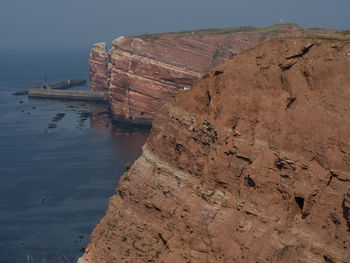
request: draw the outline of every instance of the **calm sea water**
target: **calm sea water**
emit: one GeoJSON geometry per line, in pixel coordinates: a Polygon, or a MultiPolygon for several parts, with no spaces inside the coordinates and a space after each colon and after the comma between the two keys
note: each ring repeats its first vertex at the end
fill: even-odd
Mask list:
{"type": "MultiPolygon", "coordinates": [[[[125,163],[136,159],[141,153],[141,148],[145,141],[149,131],[113,126],[110,122],[107,106],[82,102],[42,100],[29,99],[25,96],[11,96],[14,91],[23,90],[41,83],[46,74],[49,82],[70,78],[88,78],[88,49],[29,50],[0,50],[0,263],[27,262],[28,255],[35,262],[41,262],[45,258],[52,258],[56,255],[65,256],[73,262],[78,257],[82,255],[81,249],[87,246],[90,234],[100,218],[104,216],[108,203],[108,199],[112,196],[120,178],[125,170],[125,163]]],[[[90,87],[86,86],[78,89],[87,89],[90,87]]]]}

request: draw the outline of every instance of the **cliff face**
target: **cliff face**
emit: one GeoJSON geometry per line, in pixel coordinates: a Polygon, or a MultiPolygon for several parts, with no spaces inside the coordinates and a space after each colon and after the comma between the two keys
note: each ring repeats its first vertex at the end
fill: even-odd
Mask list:
{"type": "Polygon", "coordinates": [[[162,108],[154,121],[151,134],[143,148],[143,154],[127,173],[123,175],[114,195],[110,200],[106,215],[95,228],[84,257],[89,262],[343,262],[350,262],[350,43],[322,40],[290,39],[269,41],[241,53],[233,60],[204,75],[191,90],[177,96],[162,108]]]}
{"type": "Polygon", "coordinates": [[[90,56],[90,68],[91,90],[109,89],[110,106],[115,116],[125,118],[154,117],[161,106],[174,94],[190,87],[202,74],[232,58],[241,51],[268,39],[290,35],[297,35],[313,33],[328,33],[333,34],[337,31],[313,30],[306,30],[299,26],[293,25],[276,25],[271,27],[261,28],[240,28],[214,29],[161,34],[146,35],[133,37],[120,37],[114,41],[108,55],[108,62],[104,45],[99,44],[94,46],[90,56]]]}
{"type": "Polygon", "coordinates": [[[95,44],[90,53],[89,64],[90,76],[90,85],[91,91],[107,91],[109,86],[108,81],[108,74],[109,76],[107,69],[108,57],[106,51],[106,44],[104,43],[97,43],[99,44],[95,44]]]}

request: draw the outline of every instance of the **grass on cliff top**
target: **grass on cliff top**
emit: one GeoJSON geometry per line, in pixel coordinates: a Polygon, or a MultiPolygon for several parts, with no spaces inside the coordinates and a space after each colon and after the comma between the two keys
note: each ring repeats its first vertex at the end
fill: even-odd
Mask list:
{"type": "MultiPolygon", "coordinates": [[[[270,26],[262,27],[254,27],[250,26],[246,27],[215,28],[202,29],[196,30],[189,30],[177,32],[171,32],[151,34],[147,34],[139,35],[138,37],[144,40],[149,41],[154,41],[158,39],[163,35],[168,34],[177,35],[180,37],[190,35],[223,35],[225,34],[230,35],[234,35],[239,33],[256,34],[260,33],[263,34],[276,34],[280,30],[296,27],[306,31],[304,31],[305,34],[309,30],[330,30],[325,28],[316,27],[305,29],[301,26],[294,23],[286,23],[284,24],[275,24],[270,26]]],[[[315,32],[315,33],[306,34],[301,36],[288,36],[284,38],[290,38],[295,37],[311,39],[322,39],[333,40],[348,41],[350,38],[350,30],[345,30],[343,31],[337,31],[339,34],[339,36],[324,34],[315,32]]]]}
{"type": "Polygon", "coordinates": [[[176,34],[193,34],[200,34],[209,35],[213,34],[217,35],[224,34],[245,33],[272,33],[283,28],[299,27],[302,28],[302,27],[296,24],[292,23],[288,23],[284,24],[275,24],[270,26],[262,27],[255,27],[249,26],[245,27],[219,28],[214,28],[195,30],[181,31],[177,33],[173,33],[176,34]]]}
{"type": "Polygon", "coordinates": [[[345,35],[343,30],[342,35],[336,36],[337,35],[319,34],[312,34],[296,36],[287,36],[282,38],[282,39],[299,38],[305,39],[320,40],[326,40],[345,41],[350,41],[350,32],[346,34],[345,35]]]}
{"type": "Polygon", "coordinates": [[[152,34],[146,34],[137,36],[145,40],[150,40],[152,41],[158,39],[161,35],[165,34],[184,35],[190,35],[194,34],[201,35],[221,35],[226,34],[249,33],[254,34],[261,33],[266,34],[270,33],[274,33],[281,29],[295,27],[304,28],[294,23],[287,23],[285,24],[275,24],[270,26],[262,27],[254,27],[250,26],[244,27],[219,28],[213,28],[194,30],[189,30],[177,32],[171,32],[152,34]]]}

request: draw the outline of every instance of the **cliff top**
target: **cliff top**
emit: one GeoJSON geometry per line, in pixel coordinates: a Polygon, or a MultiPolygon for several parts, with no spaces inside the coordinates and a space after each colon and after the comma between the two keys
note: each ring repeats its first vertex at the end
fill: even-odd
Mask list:
{"type": "Polygon", "coordinates": [[[251,36],[256,34],[271,35],[276,35],[285,33],[289,33],[294,30],[296,34],[300,33],[306,35],[338,35],[341,39],[344,35],[348,35],[350,34],[349,30],[342,31],[340,30],[323,28],[319,27],[315,27],[305,28],[297,24],[293,23],[286,23],[284,24],[276,24],[268,26],[262,27],[256,27],[250,26],[240,27],[218,28],[212,28],[192,30],[188,30],[176,32],[168,32],[149,34],[135,35],[129,37],[138,37],[144,40],[148,40],[153,41],[165,35],[174,35],[177,37],[183,37],[191,35],[228,35],[233,36],[239,34],[246,34],[251,36]]]}
{"type": "Polygon", "coordinates": [[[243,50],[270,39],[295,37],[307,39],[350,40],[350,31],[340,31],[331,29],[315,28],[306,29],[296,24],[278,24],[261,28],[251,27],[191,30],[179,32],[156,34],[147,34],[136,36],[120,37],[114,40],[110,49],[107,53],[105,44],[98,44],[94,46],[90,55],[89,65],[90,69],[90,85],[92,90],[109,91],[109,99],[114,116],[124,118],[153,118],[160,107],[164,103],[175,93],[185,89],[189,89],[195,81],[203,74],[233,58],[243,50]]]}

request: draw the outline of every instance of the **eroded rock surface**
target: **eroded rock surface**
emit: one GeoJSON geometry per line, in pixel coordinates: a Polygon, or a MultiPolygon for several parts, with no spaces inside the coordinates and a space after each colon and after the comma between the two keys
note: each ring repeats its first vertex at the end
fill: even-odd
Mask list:
{"type": "Polygon", "coordinates": [[[125,118],[153,118],[163,104],[169,100],[173,94],[179,93],[192,86],[197,79],[213,68],[233,58],[241,51],[269,39],[283,36],[316,33],[336,34],[336,30],[308,30],[294,24],[287,24],[261,28],[216,29],[157,34],[127,37],[121,37],[112,42],[112,46],[107,56],[105,52],[105,45],[101,44],[95,45],[91,53],[90,62],[90,69],[91,89],[96,90],[109,90],[110,105],[115,116],[125,118]]]}
{"type": "Polygon", "coordinates": [[[109,86],[108,81],[108,75],[109,75],[107,70],[108,58],[106,50],[106,43],[98,43],[93,46],[93,47],[90,53],[89,64],[90,75],[89,73],[90,81],[90,87],[92,91],[107,91],[109,86]]]}
{"type": "Polygon", "coordinates": [[[322,40],[298,39],[268,41],[241,53],[233,60],[204,75],[189,92],[178,95],[161,109],[154,121],[152,131],[143,149],[143,154],[122,177],[115,194],[110,200],[106,215],[95,228],[84,257],[89,262],[316,262],[350,262],[350,51],[350,43],[322,40]]]}

